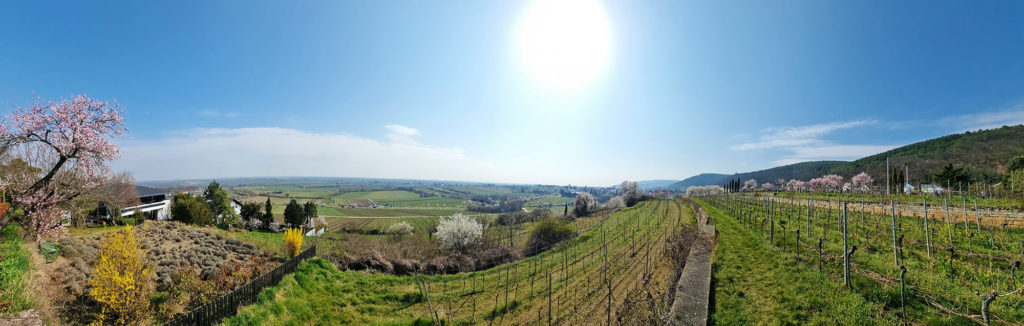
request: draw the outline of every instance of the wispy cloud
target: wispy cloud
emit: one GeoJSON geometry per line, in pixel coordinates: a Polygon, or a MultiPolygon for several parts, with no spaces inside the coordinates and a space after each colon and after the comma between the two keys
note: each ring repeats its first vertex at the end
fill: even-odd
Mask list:
{"type": "Polygon", "coordinates": [[[413,137],[417,136],[421,133],[417,129],[401,125],[395,124],[391,124],[384,126],[388,131],[387,138],[393,142],[397,143],[410,144],[417,144],[413,137]]]}
{"type": "Polygon", "coordinates": [[[1024,124],[1024,102],[1006,110],[961,115],[949,117],[940,120],[940,124],[955,127],[961,132],[966,131],[972,131],[982,129],[992,129],[999,128],[1003,126],[1010,126],[1024,124]]]}
{"type": "Polygon", "coordinates": [[[875,123],[870,120],[856,120],[845,122],[837,122],[796,127],[769,128],[762,131],[759,141],[740,144],[731,147],[731,149],[740,151],[751,150],[779,148],[790,148],[811,145],[822,142],[820,137],[829,133],[839,130],[865,126],[875,123]]]}
{"type": "MultiPolygon", "coordinates": [[[[139,180],[145,180],[259,176],[344,176],[484,181],[493,178],[499,171],[489,163],[468,157],[462,149],[432,146],[402,141],[382,141],[341,133],[312,133],[286,128],[240,128],[236,129],[197,129],[184,131],[168,138],[143,141],[130,141],[122,143],[122,158],[115,163],[115,168],[132,171],[139,180]],[[170,167],[166,162],[175,162],[170,167]]],[[[395,128],[388,126],[389,136],[410,137],[420,134],[417,130],[409,127],[395,128]]]]}
{"type": "Polygon", "coordinates": [[[854,159],[878,153],[894,148],[896,146],[888,145],[836,144],[825,140],[824,136],[837,131],[868,126],[876,124],[875,120],[853,120],[855,121],[838,122],[792,127],[785,127],[769,128],[762,131],[757,141],[744,143],[729,147],[735,151],[780,150],[787,152],[783,157],[773,161],[774,164],[781,165],[817,160],[845,160],[854,159]]]}

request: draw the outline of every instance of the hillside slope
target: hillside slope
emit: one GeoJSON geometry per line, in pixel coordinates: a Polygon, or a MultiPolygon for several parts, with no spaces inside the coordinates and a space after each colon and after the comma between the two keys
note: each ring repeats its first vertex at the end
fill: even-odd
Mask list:
{"type": "Polygon", "coordinates": [[[849,162],[839,161],[819,161],[798,163],[762,170],[735,174],[730,176],[707,173],[689,178],[672,185],[671,189],[684,190],[687,186],[706,184],[727,184],[729,179],[739,178],[743,181],[753,178],[760,183],[775,182],[779,179],[792,179],[807,180],[831,173],[839,174],[847,179],[860,172],[867,172],[876,180],[884,180],[885,174],[886,156],[892,169],[909,169],[909,180],[912,184],[929,183],[933,175],[939,172],[944,165],[951,163],[958,167],[966,167],[974,180],[985,180],[989,182],[998,182],[999,176],[1005,173],[1005,164],[1015,155],[1024,155],[1024,124],[994,129],[954,134],[915,143],[849,162]],[[703,176],[710,178],[717,176],[723,176],[714,182],[709,182],[705,179],[692,183],[683,182],[703,176]]]}
{"type": "Polygon", "coordinates": [[[884,178],[886,157],[889,157],[891,167],[902,169],[906,165],[909,169],[911,183],[925,183],[946,164],[951,163],[956,166],[968,168],[974,180],[991,179],[1005,173],[1005,165],[1012,156],[1024,154],[1024,125],[1014,126],[945,136],[912,144],[867,157],[832,168],[829,172],[848,177],[860,172],[865,171],[877,179],[884,178]]]}
{"type": "Polygon", "coordinates": [[[777,179],[792,179],[807,180],[821,176],[836,168],[849,163],[844,161],[813,161],[811,162],[803,162],[762,170],[744,173],[735,174],[720,180],[718,184],[723,185],[727,183],[730,178],[734,179],[738,178],[744,181],[751,179],[755,179],[760,183],[770,182],[775,183],[777,179]]]}
{"type": "Polygon", "coordinates": [[[690,177],[674,183],[667,187],[671,190],[684,190],[689,187],[694,186],[702,186],[719,184],[730,175],[713,173],[705,173],[690,177]]]}

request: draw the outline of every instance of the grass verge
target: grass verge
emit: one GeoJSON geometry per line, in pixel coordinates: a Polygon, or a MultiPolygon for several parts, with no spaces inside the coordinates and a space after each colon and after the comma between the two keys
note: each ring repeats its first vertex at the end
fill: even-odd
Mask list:
{"type": "Polygon", "coordinates": [[[31,267],[28,252],[24,249],[22,240],[18,235],[18,226],[14,224],[9,224],[0,229],[0,315],[16,312],[32,308],[33,304],[26,296],[25,288],[27,284],[27,278],[31,267]]]}

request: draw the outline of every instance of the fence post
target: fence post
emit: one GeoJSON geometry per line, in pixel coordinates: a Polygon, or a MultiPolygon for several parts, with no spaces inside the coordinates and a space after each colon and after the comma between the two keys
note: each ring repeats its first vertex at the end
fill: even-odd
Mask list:
{"type": "Polygon", "coordinates": [[[930,244],[930,237],[928,223],[929,218],[927,210],[927,199],[922,199],[923,203],[924,217],[924,225],[926,238],[926,242],[927,254],[930,259],[932,256],[930,244]]]}
{"type": "Polygon", "coordinates": [[[552,314],[551,310],[552,306],[552,295],[551,291],[552,285],[552,279],[553,275],[552,274],[548,274],[549,278],[548,283],[548,324],[552,326],[552,314]]]}
{"type": "Polygon", "coordinates": [[[842,223],[842,240],[844,256],[844,280],[845,286],[850,287],[849,269],[850,267],[850,259],[847,242],[847,203],[843,202],[842,223]]]}

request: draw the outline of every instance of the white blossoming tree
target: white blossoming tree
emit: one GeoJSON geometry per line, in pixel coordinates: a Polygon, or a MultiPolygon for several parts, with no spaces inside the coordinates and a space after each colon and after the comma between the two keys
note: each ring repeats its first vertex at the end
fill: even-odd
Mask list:
{"type": "Polygon", "coordinates": [[[483,231],[483,225],[471,218],[464,216],[459,212],[448,218],[442,218],[435,234],[438,239],[445,245],[451,249],[458,252],[465,253],[478,245],[482,237],[483,231]]]}

